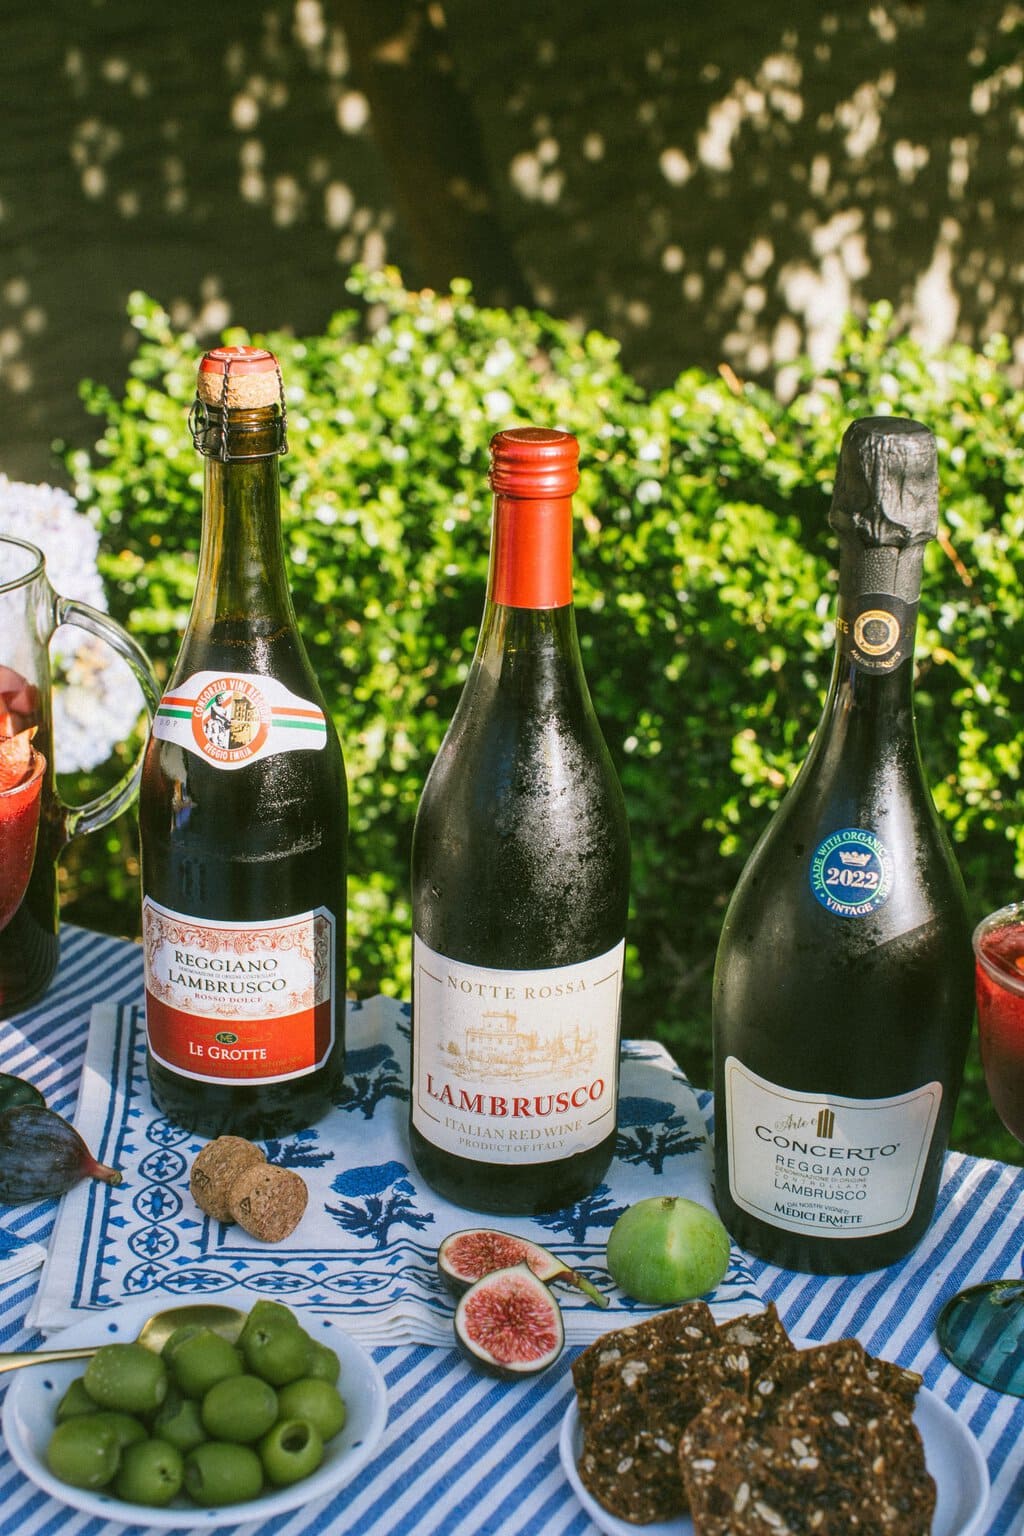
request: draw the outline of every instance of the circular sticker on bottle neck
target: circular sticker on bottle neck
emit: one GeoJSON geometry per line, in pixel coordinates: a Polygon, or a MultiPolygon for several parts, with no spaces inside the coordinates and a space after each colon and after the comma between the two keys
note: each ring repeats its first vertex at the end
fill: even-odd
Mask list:
{"type": "Polygon", "coordinates": [[[811,889],[818,902],[833,914],[845,917],[861,917],[884,905],[891,892],[893,877],[893,860],[886,846],[873,832],[859,828],[845,828],[834,832],[820,842],[811,860],[810,871],[811,889]]]}
{"type": "Polygon", "coordinates": [[[893,595],[866,594],[857,598],[848,611],[840,613],[839,628],[845,639],[847,654],[860,670],[871,673],[886,673],[894,671],[911,653],[915,636],[917,607],[893,595]]]}

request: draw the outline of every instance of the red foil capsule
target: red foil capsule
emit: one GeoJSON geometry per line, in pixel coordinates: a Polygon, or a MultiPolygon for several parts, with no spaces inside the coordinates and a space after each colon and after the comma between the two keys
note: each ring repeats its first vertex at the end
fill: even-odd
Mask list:
{"type": "Polygon", "coordinates": [[[489,599],[505,606],[542,609],[566,606],[572,602],[572,497],[579,483],[577,439],[567,432],[537,428],[523,428],[499,432],[492,440],[490,482],[495,497],[489,599]]]}

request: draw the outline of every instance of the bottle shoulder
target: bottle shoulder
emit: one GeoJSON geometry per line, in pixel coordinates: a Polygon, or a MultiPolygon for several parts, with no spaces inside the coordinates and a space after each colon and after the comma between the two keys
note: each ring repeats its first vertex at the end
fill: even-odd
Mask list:
{"type": "Polygon", "coordinates": [[[467,835],[501,844],[523,827],[532,837],[540,827],[565,828],[599,818],[618,842],[628,838],[624,797],[604,737],[592,711],[525,717],[515,710],[491,709],[483,701],[463,698],[427,775],[417,814],[417,827],[421,830],[438,821],[461,824],[467,835]]]}

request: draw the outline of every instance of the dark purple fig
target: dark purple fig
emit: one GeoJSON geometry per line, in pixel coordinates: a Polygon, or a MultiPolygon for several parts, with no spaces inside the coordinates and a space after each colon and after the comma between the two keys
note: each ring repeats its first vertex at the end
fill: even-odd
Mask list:
{"type": "Polygon", "coordinates": [[[585,1277],[565,1264],[547,1249],[525,1238],[496,1229],[476,1228],[455,1232],[443,1240],[438,1249],[437,1262],[440,1275],[451,1292],[457,1297],[476,1281],[495,1270],[525,1263],[538,1278],[548,1284],[569,1284],[584,1292],[594,1303],[603,1308],[608,1306],[608,1299],[585,1277]]]}
{"type": "Polygon", "coordinates": [[[13,1106],[0,1114],[0,1203],[17,1204],[59,1197],[88,1176],[116,1186],[122,1179],[120,1172],[97,1162],[74,1127],[52,1110],[35,1104],[13,1106]]]}
{"type": "Polygon", "coordinates": [[[494,1271],[472,1284],[457,1303],[454,1321],[456,1339],[468,1357],[494,1375],[515,1378],[536,1374],[548,1368],[559,1356],[564,1344],[564,1331],[560,1308],[545,1284],[525,1263],[494,1271]]]}
{"type": "Polygon", "coordinates": [[[0,1112],[20,1104],[34,1104],[45,1107],[45,1101],[41,1092],[32,1084],[26,1080],[10,1074],[0,1073],[0,1112]]]}

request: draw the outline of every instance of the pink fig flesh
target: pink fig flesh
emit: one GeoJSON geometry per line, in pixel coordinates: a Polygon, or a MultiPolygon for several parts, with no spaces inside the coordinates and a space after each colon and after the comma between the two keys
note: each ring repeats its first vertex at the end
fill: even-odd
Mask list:
{"type": "Polygon", "coordinates": [[[454,1324],[457,1342],[472,1359],[494,1374],[513,1376],[533,1375],[549,1367],[558,1357],[565,1341],[560,1309],[547,1287],[525,1263],[492,1272],[473,1284],[461,1298],[456,1309],[454,1324]]]}
{"type": "Polygon", "coordinates": [[[457,1296],[473,1283],[496,1270],[525,1263],[539,1279],[548,1284],[569,1284],[582,1291],[599,1307],[607,1307],[608,1299],[585,1277],[565,1264],[547,1249],[523,1237],[497,1229],[477,1228],[455,1232],[443,1240],[438,1249],[438,1268],[446,1284],[457,1296]]]}

